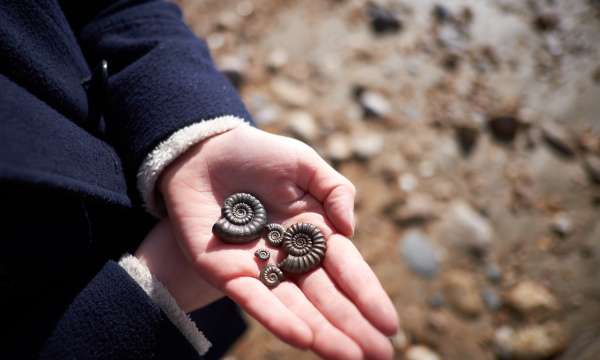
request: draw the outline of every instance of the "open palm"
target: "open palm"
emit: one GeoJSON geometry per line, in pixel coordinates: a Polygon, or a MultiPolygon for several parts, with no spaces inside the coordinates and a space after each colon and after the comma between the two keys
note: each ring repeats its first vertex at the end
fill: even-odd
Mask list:
{"type": "Polygon", "coordinates": [[[385,335],[392,335],[397,329],[397,318],[395,310],[376,277],[347,236],[352,235],[354,191],[352,184],[328,165],[308,146],[295,140],[243,126],[207,140],[190,151],[168,169],[161,180],[161,188],[173,227],[184,252],[205,279],[229,296],[278,337],[294,346],[311,349],[320,355],[329,358],[391,358],[392,349],[385,335]],[[268,288],[256,278],[264,265],[254,257],[255,249],[268,247],[271,252],[271,263],[278,262],[285,256],[262,239],[243,244],[228,244],[213,235],[211,230],[214,223],[221,215],[221,207],[225,198],[236,192],[248,192],[260,199],[267,211],[269,221],[287,226],[299,222],[308,222],[318,226],[326,237],[328,250],[321,267],[306,274],[290,277],[274,289],[268,288]]]}

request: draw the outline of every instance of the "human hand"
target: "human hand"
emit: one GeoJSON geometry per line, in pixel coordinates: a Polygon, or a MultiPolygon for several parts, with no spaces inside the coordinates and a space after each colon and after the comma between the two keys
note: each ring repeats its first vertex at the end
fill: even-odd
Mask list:
{"type": "MultiPolygon", "coordinates": [[[[209,139],[189,150],[165,171],[160,181],[160,188],[177,237],[187,255],[201,275],[239,304],[250,314],[281,339],[297,347],[311,349],[323,357],[350,359],[365,357],[383,359],[392,358],[393,350],[386,336],[396,332],[398,325],[395,309],[373,272],[347,237],[353,233],[353,207],[355,191],[351,183],[327,164],[312,148],[296,140],[267,133],[251,127],[239,127],[228,132],[209,139]],[[321,267],[300,276],[290,277],[275,288],[270,290],[257,279],[261,266],[253,256],[255,249],[267,246],[263,239],[244,244],[228,244],[215,237],[211,231],[213,224],[221,215],[221,207],[225,198],[236,192],[248,192],[257,196],[268,211],[268,221],[288,226],[297,222],[308,222],[318,226],[327,240],[328,250],[321,267]]],[[[281,259],[285,255],[271,249],[272,257],[281,259]]]]}
{"type": "Polygon", "coordinates": [[[188,313],[207,305],[224,296],[222,292],[218,290],[201,277],[191,263],[187,260],[173,234],[170,223],[166,220],[162,220],[149,233],[134,254],[167,289],[184,312],[188,313]]]}

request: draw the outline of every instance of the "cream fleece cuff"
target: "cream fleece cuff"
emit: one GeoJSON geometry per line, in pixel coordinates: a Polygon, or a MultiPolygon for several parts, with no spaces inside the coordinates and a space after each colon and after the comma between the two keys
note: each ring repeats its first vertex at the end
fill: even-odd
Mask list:
{"type": "Polygon", "coordinates": [[[169,319],[181,332],[188,341],[200,355],[204,355],[212,345],[206,338],[203,333],[199,331],[194,322],[183,311],[178,305],[167,289],[162,284],[162,283],[151,274],[148,268],[135,257],[131,255],[125,255],[120,259],[119,264],[139,285],[143,289],[153,302],[159,306],[169,319]]]}
{"type": "Polygon", "coordinates": [[[166,213],[162,199],[159,193],[155,189],[157,181],[164,169],[190,148],[202,141],[213,136],[223,133],[239,126],[246,126],[249,124],[241,118],[235,116],[227,115],[199,122],[178,130],[152,150],[146,157],[139,169],[137,175],[137,185],[142,197],[145,207],[149,213],[159,218],[166,216],[166,213]]]}

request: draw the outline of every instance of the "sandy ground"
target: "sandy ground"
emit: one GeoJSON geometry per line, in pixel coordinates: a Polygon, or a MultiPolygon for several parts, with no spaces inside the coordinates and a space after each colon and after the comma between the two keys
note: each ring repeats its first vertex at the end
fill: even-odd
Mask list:
{"type": "MultiPolygon", "coordinates": [[[[521,1],[517,0],[367,1],[180,0],[188,23],[209,45],[217,63],[239,86],[240,92],[262,129],[296,137],[310,144],[358,186],[358,231],[354,240],[397,306],[404,331],[393,339],[398,359],[600,359],[600,96],[600,2],[592,0],[521,1]]],[[[251,330],[228,355],[233,359],[310,359],[316,356],[286,346],[253,321],[251,330]]]]}

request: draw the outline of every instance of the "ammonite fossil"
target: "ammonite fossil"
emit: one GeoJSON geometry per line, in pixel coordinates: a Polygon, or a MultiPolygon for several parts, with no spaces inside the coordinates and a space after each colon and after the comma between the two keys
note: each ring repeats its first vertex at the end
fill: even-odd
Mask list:
{"type": "Polygon", "coordinates": [[[264,249],[258,249],[257,251],[256,249],[255,255],[259,260],[264,261],[268,260],[270,257],[270,253],[268,250],[264,249]]]}
{"type": "Polygon", "coordinates": [[[225,199],[222,209],[222,218],[217,221],[213,226],[212,230],[215,235],[219,237],[222,241],[230,243],[245,243],[256,239],[263,233],[267,220],[267,215],[264,207],[258,199],[252,195],[247,193],[236,193],[225,199]]]}
{"type": "Polygon", "coordinates": [[[262,270],[259,277],[262,283],[266,285],[267,287],[272,288],[276,287],[283,279],[284,275],[280,268],[274,265],[266,265],[262,270]]]}
{"type": "Polygon", "coordinates": [[[266,225],[266,239],[268,243],[272,246],[277,247],[281,246],[283,241],[283,236],[285,232],[285,228],[279,224],[273,223],[266,225]]]}
{"type": "Polygon", "coordinates": [[[298,223],[289,227],[284,234],[283,241],[283,248],[289,254],[278,266],[283,270],[292,273],[304,273],[314,268],[320,264],[324,257],[327,249],[326,242],[319,228],[314,225],[306,223],[298,223]]]}

